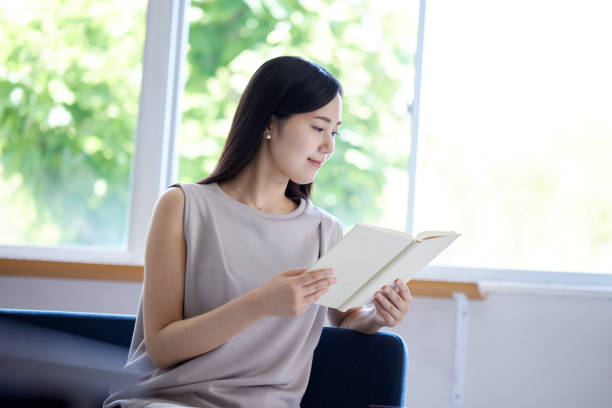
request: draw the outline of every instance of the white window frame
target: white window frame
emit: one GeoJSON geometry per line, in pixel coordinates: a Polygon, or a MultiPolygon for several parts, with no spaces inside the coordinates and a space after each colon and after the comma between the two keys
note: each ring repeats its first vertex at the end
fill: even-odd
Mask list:
{"type": "Polygon", "coordinates": [[[177,170],[176,136],[181,119],[180,100],[184,86],[184,68],[188,36],[188,25],[186,21],[186,13],[190,5],[190,0],[149,0],[147,6],[146,32],[142,68],[142,79],[134,154],[132,160],[127,238],[127,248],[112,250],[103,247],[63,246],[59,247],[41,246],[0,246],[0,257],[4,258],[114,264],[140,265],[144,264],[144,254],[150,217],[159,194],[176,180],[177,170]]]}
{"type": "MultiPolygon", "coordinates": [[[[152,212],[156,201],[162,191],[177,180],[178,158],[176,147],[177,134],[181,119],[180,101],[184,86],[184,77],[189,28],[189,23],[186,16],[191,0],[149,0],[147,8],[146,34],[143,58],[143,73],[131,181],[127,247],[123,250],[109,250],[104,248],[82,247],[0,246],[0,257],[8,258],[137,265],[143,265],[147,233],[152,212]]],[[[612,274],[602,274],[481,268],[469,268],[446,266],[429,266],[419,275],[421,279],[452,281],[471,281],[488,282],[499,285],[506,283],[587,288],[612,288],[612,274]]],[[[420,0],[413,100],[407,110],[412,119],[410,160],[408,165],[409,179],[406,231],[413,234],[413,220],[419,132],[419,116],[426,7],[426,0],[420,0]]]]}
{"type": "MultiPolygon", "coordinates": [[[[503,286],[509,284],[523,284],[531,286],[540,286],[565,288],[569,287],[587,290],[612,291],[612,274],[582,273],[570,272],[487,268],[447,266],[427,266],[419,276],[420,279],[427,279],[445,281],[472,281],[485,282],[492,286],[503,286]]],[[[420,135],[419,122],[422,69],[425,25],[426,21],[426,0],[420,0],[416,56],[415,57],[415,70],[413,102],[408,106],[408,112],[412,119],[410,160],[408,165],[409,177],[409,194],[407,206],[407,213],[406,232],[414,235],[415,184],[418,180],[416,176],[418,153],[418,140],[420,135]]]]}

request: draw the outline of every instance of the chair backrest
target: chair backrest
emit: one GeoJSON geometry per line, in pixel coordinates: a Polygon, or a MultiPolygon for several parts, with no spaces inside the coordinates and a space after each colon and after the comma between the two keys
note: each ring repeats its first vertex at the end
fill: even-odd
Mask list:
{"type": "Polygon", "coordinates": [[[368,335],[350,330],[330,327],[325,327],[318,345],[315,351],[309,383],[301,404],[302,408],[319,407],[363,407],[376,406],[403,407],[405,399],[405,385],[408,362],[408,355],[403,338],[391,333],[383,332],[368,335]]]}
{"type": "Polygon", "coordinates": [[[29,310],[0,309],[0,406],[55,407],[99,407],[108,395],[111,384],[124,383],[135,380],[134,376],[121,371],[127,357],[135,320],[133,316],[29,310]]]}
{"type": "Polygon", "coordinates": [[[79,336],[129,348],[135,323],[135,315],[103,314],[56,311],[25,310],[17,309],[0,309],[0,319],[7,319],[40,327],[56,330],[70,334],[79,336]]]}
{"type": "MultiPolygon", "coordinates": [[[[315,351],[309,383],[301,404],[304,408],[329,406],[340,407],[367,407],[371,405],[402,407],[404,403],[405,384],[408,356],[403,340],[395,334],[382,332],[370,335],[362,334],[351,330],[329,327],[324,327],[320,341],[315,351]]],[[[130,315],[98,314],[54,311],[0,309],[0,324],[3,319],[59,331],[124,347],[126,357],[131,340],[136,316],[130,315]]]]}

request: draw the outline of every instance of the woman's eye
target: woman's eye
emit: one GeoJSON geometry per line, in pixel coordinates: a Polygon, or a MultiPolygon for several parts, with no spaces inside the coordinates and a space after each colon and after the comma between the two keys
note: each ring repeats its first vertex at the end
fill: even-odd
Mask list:
{"type": "MultiPolygon", "coordinates": [[[[314,127],[312,128],[319,132],[324,131],[324,130],[325,129],[321,128],[315,126],[311,126],[314,127]]],[[[336,132],[332,132],[331,135],[335,138],[340,133],[336,132]]]]}

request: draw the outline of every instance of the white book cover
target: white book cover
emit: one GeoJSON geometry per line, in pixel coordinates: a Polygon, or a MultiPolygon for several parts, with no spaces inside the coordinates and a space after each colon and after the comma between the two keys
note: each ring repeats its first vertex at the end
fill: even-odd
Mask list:
{"type": "Polygon", "coordinates": [[[329,292],[319,298],[315,303],[344,311],[350,308],[373,302],[374,293],[386,284],[393,286],[394,278],[399,278],[407,282],[460,235],[452,231],[429,231],[418,234],[416,239],[409,234],[402,232],[369,225],[357,224],[307,271],[333,267],[337,283],[331,287],[329,292]]]}

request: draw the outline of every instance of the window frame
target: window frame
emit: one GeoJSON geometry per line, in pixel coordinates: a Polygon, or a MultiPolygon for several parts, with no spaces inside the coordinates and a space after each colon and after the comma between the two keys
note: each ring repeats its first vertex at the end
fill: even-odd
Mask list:
{"type": "MultiPolygon", "coordinates": [[[[425,267],[419,278],[437,281],[467,281],[488,282],[492,285],[523,284],[534,286],[543,285],[549,287],[565,288],[569,287],[587,290],[612,290],[612,273],[589,273],[516,269],[504,269],[494,268],[430,265],[425,267]]],[[[417,44],[415,59],[415,65],[414,94],[413,101],[408,107],[408,113],[411,117],[412,122],[411,137],[411,147],[409,165],[409,196],[407,206],[406,232],[414,235],[415,184],[418,180],[416,176],[418,153],[418,140],[420,135],[419,122],[423,51],[425,42],[424,38],[426,18],[426,0],[420,0],[419,9],[417,44]]]]}
{"type": "Polygon", "coordinates": [[[0,245],[0,258],[7,258],[138,265],[143,265],[149,220],[159,194],[176,179],[177,169],[176,136],[181,119],[180,100],[184,86],[184,70],[188,33],[186,14],[191,0],[149,0],[147,4],[145,38],[142,66],[142,76],[134,151],[130,180],[130,196],[128,209],[127,244],[124,248],[111,249],[93,246],[22,246],[0,245]]]}
{"type": "MultiPolygon", "coordinates": [[[[146,29],[142,68],[142,79],[134,154],[132,165],[127,246],[123,249],[110,250],[106,248],[69,246],[57,247],[0,245],[0,258],[70,262],[84,262],[123,265],[143,265],[148,227],[155,203],[160,193],[177,179],[178,171],[177,135],[181,120],[180,100],[184,89],[186,57],[189,29],[187,14],[191,0],[149,0],[147,6],[146,29]]],[[[512,270],[471,267],[437,266],[427,266],[421,274],[422,279],[445,281],[510,282],[532,285],[591,287],[612,286],[612,274],[601,274],[549,271],[512,270]]],[[[409,179],[409,195],[407,203],[406,231],[412,234],[418,152],[420,100],[426,11],[426,0],[419,0],[419,10],[413,101],[406,107],[411,119],[411,151],[408,165],[409,179]]]]}

